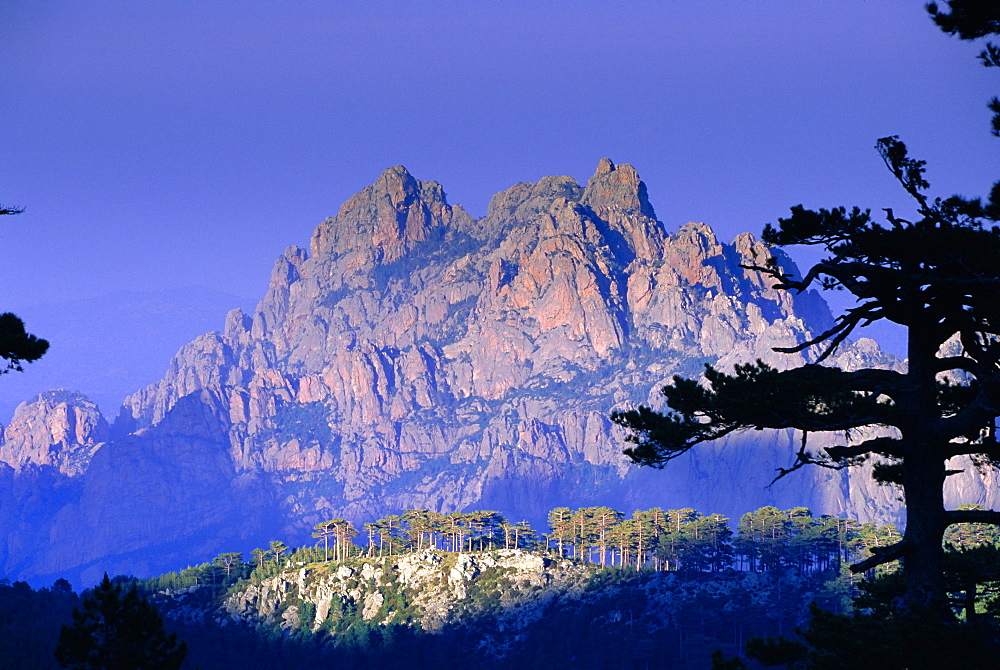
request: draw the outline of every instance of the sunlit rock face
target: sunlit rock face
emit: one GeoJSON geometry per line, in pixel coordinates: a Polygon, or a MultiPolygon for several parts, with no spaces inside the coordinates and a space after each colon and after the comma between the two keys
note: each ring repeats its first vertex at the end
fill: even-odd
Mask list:
{"type": "MultiPolygon", "coordinates": [[[[513,549],[471,554],[454,554],[428,550],[385,559],[371,559],[356,567],[342,565],[334,571],[318,569],[316,565],[277,575],[231,593],[218,611],[206,613],[227,623],[236,621],[253,626],[266,622],[290,631],[299,628],[317,631],[328,616],[333,603],[350,603],[360,614],[361,619],[378,624],[403,623],[405,614],[383,606],[387,596],[404,591],[411,595],[412,625],[424,631],[437,632],[449,623],[473,621],[484,614],[486,598],[475,596],[476,591],[485,592],[502,605],[503,625],[497,628],[512,638],[512,631],[522,631],[534,625],[550,612],[553,601],[562,596],[584,592],[597,571],[595,567],[578,561],[554,558],[513,549]],[[493,578],[478,579],[489,570],[493,578]],[[312,605],[301,610],[294,603],[312,605]],[[305,616],[310,609],[314,613],[311,618],[305,616]]],[[[168,601],[170,597],[160,593],[159,602],[168,601]]]]}
{"type": "Polygon", "coordinates": [[[11,422],[2,432],[0,443],[0,460],[18,471],[33,467],[48,466],[68,477],[75,477],[85,471],[95,453],[109,438],[109,426],[96,405],[80,393],[61,390],[46,392],[18,406],[11,422]]]}
{"type": "MultiPolygon", "coordinates": [[[[864,473],[801,471],[767,488],[778,467],[788,467],[800,438],[790,433],[748,432],[674,461],[665,471],[639,470],[622,456],[623,435],[608,419],[609,412],[643,402],[659,406],[659,390],[674,374],[698,375],[707,361],[723,367],[759,358],[781,367],[802,364],[804,355],[777,354],[772,350],[803,341],[832,324],[823,299],[811,292],[799,296],[771,288],[772,282],[744,265],[761,265],[782,252],[765,247],[748,233],[723,242],[708,226],[691,222],[672,232],[657,221],[642,181],[631,166],[604,161],[584,186],[565,176],[518,184],[493,196],[487,215],[479,220],[447,202],[442,186],[417,179],[397,165],[349,200],[315,229],[308,251],[291,246],[276,260],[268,291],[252,313],[232,310],[220,331],[201,336],[176,353],[163,379],[129,397],[111,429],[110,440],[90,455],[86,470],[69,472],[42,438],[10,438],[0,458],[16,470],[27,463],[48,464],[76,477],[46,520],[46,540],[19,564],[27,575],[75,573],[97,580],[104,570],[146,572],[210,558],[214,551],[249,550],[251,542],[308,541],[308,531],[315,523],[338,515],[359,522],[408,508],[500,510],[510,518],[541,521],[550,507],[602,504],[630,511],[638,507],[693,507],[734,516],[766,503],[882,520],[898,518],[894,491],[873,486],[864,473]]],[[[844,347],[834,365],[895,365],[870,339],[844,347]]],[[[983,502],[989,488],[973,476],[959,489],[983,502]]],[[[95,424],[90,443],[108,440],[95,424]]]]}

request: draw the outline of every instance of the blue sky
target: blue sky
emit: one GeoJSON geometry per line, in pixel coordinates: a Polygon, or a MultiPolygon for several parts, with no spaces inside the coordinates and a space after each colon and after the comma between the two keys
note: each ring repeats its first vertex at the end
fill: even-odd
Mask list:
{"type": "Polygon", "coordinates": [[[983,195],[1000,172],[999,144],[988,135],[987,99],[996,92],[996,73],[978,65],[975,46],[945,36],[927,19],[922,2],[717,1],[631,2],[590,1],[332,2],[5,1],[0,6],[0,203],[25,207],[27,212],[0,225],[5,268],[0,285],[0,308],[16,311],[24,305],[92,297],[124,288],[147,291],[197,284],[253,299],[263,296],[273,259],[289,244],[305,245],[314,226],[390,165],[403,164],[418,178],[442,182],[450,200],[481,216],[493,192],[555,173],[586,180],[602,156],[637,166],[659,217],[671,231],[689,220],[708,222],[725,240],[784,215],[790,205],[894,207],[898,215],[909,207],[872,147],[878,137],[898,133],[929,166],[928,177],[936,194],[983,195]]]}

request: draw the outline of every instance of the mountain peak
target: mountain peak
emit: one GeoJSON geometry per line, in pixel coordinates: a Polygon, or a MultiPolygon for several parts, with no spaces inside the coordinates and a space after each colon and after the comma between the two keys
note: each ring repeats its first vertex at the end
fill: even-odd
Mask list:
{"type": "Polygon", "coordinates": [[[646,185],[641,180],[635,168],[628,164],[615,165],[609,158],[603,158],[599,161],[594,175],[588,180],[583,197],[584,202],[599,213],[611,210],[617,210],[622,213],[641,215],[655,220],[655,213],[648,199],[646,185]]]}
{"type": "Polygon", "coordinates": [[[420,189],[420,184],[408,171],[403,165],[396,165],[385,170],[376,181],[373,186],[375,191],[383,194],[389,197],[394,206],[399,206],[414,196],[420,189]]]}
{"type": "Polygon", "coordinates": [[[413,178],[405,166],[399,164],[386,168],[380,176],[379,181],[386,179],[395,177],[398,178],[413,180],[413,178]]]}
{"type": "Polygon", "coordinates": [[[416,180],[401,164],[386,169],[375,183],[363,189],[343,204],[337,216],[327,220],[316,229],[311,242],[311,254],[315,256],[337,255],[355,251],[373,250],[377,261],[391,262],[401,257],[415,244],[426,239],[431,229],[447,224],[451,217],[451,208],[447,203],[444,191],[438,182],[416,180]]]}
{"type": "MultiPolygon", "coordinates": [[[[178,351],[163,379],[130,397],[107,444],[97,449],[104,425],[77,431],[91,415],[78,403],[40,402],[8,428],[0,456],[18,478],[48,464],[67,477],[79,474],[79,500],[66,502],[57,486],[38,494],[50,508],[44,519],[23,521],[35,502],[25,495],[15,506],[0,503],[0,522],[24,528],[31,547],[0,546],[0,567],[43,574],[103,569],[131,572],[181,561],[180,552],[220,552],[287,533],[304,540],[315,522],[338,516],[360,522],[405,509],[499,509],[528,521],[554,505],[700,506],[733,515],[743,505],[771,503],[766,467],[758,480],[742,473],[742,458],[719,458],[714,451],[678,462],[664,480],[646,480],[622,456],[622,433],[607,417],[611,409],[660,402],[659,390],[675,374],[697,374],[706,360],[723,366],[775,356],[772,347],[794,345],[818,333],[798,310],[803,298],[776,291],[756,273],[740,267],[748,254],[767,252],[748,236],[726,245],[704,224],[689,224],[669,237],[655,217],[636,169],[603,158],[584,188],[564,175],[517,184],[494,197],[487,217],[478,220],[447,204],[441,185],[416,179],[400,165],[388,169],[316,229],[309,254],[292,246],[277,260],[268,291],[251,315],[232,311],[223,330],[201,336],[178,351]],[[726,488],[697,486],[708,475],[727,482],[726,488]]],[[[824,476],[795,490],[796,505],[849,508],[839,494],[853,482],[824,476]]],[[[754,458],[782,466],[798,447],[783,434],[752,437],[754,458]]],[[[805,361],[795,354],[785,364],[805,361]]]]}
{"type": "Polygon", "coordinates": [[[45,392],[19,405],[9,426],[4,430],[0,447],[0,459],[18,471],[27,466],[52,466],[67,476],[76,476],[84,471],[92,456],[108,438],[109,426],[94,403],[80,393],[60,389],[45,392]]]}

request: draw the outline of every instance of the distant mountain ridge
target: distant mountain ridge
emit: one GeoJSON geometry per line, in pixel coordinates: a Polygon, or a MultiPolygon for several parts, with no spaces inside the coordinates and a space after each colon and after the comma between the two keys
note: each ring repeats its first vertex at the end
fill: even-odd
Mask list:
{"type": "MultiPolygon", "coordinates": [[[[742,434],[678,460],[663,472],[640,470],[621,456],[623,434],[607,420],[610,410],[642,402],[659,404],[658,389],[676,373],[697,374],[706,361],[723,367],[758,358],[780,366],[800,364],[803,356],[775,354],[771,348],[799,342],[832,323],[821,296],[775,291],[761,274],[738,266],[788,258],[745,234],[724,245],[705,224],[690,223],[671,234],[657,221],[636,170],[604,159],[584,186],[565,176],[517,184],[494,197],[481,220],[448,203],[439,183],[417,180],[400,166],[389,169],[316,228],[308,251],[291,246],[275,263],[267,293],[253,311],[231,310],[222,331],[205,334],[179,349],[163,379],[128,397],[107,434],[45,445],[16,418],[5,431],[0,476],[0,516],[11,531],[0,549],[5,573],[39,579],[65,575],[92,582],[104,571],[149,574],[278,537],[307,539],[312,524],[339,515],[360,522],[403,509],[499,509],[510,519],[533,519],[555,506],[607,505],[621,509],[688,506],[732,515],[767,504],[888,521],[899,517],[894,491],[874,486],[864,473],[806,470],[767,488],[776,468],[790,463],[799,438],[788,432],[742,434]]],[[[900,365],[868,339],[845,346],[833,363],[846,367],[900,365]]],[[[991,505],[997,493],[992,480],[971,475],[950,478],[951,497],[991,505]]],[[[18,412],[64,422],[73,412],[49,408],[44,397],[18,412]]]]}
{"type": "Polygon", "coordinates": [[[161,376],[170,358],[180,346],[195,336],[217,327],[226,312],[234,307],[254,304],[247,299],[199,286],[190,286],[156,291],[119,291],[98,297],[64,302],[29,305],[15,310],[29,326],[29,331],[49,340],[51,347],[44,357],[26,368],[26,374],[4,376],[0,385],[0,424],[9,421],[18,404],[44,391],[60,388],[82,392],[105,411],[114,413],[125,397],[161,376]]]}

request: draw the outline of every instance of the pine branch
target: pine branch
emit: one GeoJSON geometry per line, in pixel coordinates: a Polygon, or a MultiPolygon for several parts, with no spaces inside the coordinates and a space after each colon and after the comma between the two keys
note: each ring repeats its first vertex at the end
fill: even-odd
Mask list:
{"type": "MultiPolygon", "coordinates": [[[[940,435],[946,439],[961,437],[969,438],[992,425],[993,420],[1000,414],[1000,408],[992,394],[981,390],[971,402],[952,416],[942,417],[938,422],[940,435]]],[[[961,453],[979,453],[984,450],[974,442],[969,442],[970,450],[961,453]]],[[[951,453],[954,443],[949,442],[942,446],[943,453],[951,453]]]]}
{"type": "Polygon", "coordinates": [[[872,547],[868,549],[873,555],[867,559],[851,565],[850,569],[852,573],[856,574],[870,570],[880,565],[903,557],[904,553],[910,548],[908,543],[905,539],[894,544],[883,547],[872,547]]]}
{"type": "Polygon", "coordinates": [[[4,205],[0,205],[0,215],[16,215],[24,212],[24,208],[18,207],[9,207],[4,205]]]}
{"type": "Polygon", "coordinates": [[[808,435],[808,431],[802,431],[802,436],[799,449],[796,454],[796,459],[792,466],[788,468],[777,468],[778,473],[768,485],[768,489],[779,480],[792,473],[806,466],[813,465],[829,469],[838,470],[846,468],[849,464],[840,464],[832,463],[825,459],[818,459],[812,456],[812,454],[806,450],[808,435]]]}
{"type": "Polygon", "coordinates": [[[1000,525],[1000,511],[972,509],[964,510],[951,510],[945,512],[945,527],[959,523],[978,523],[996,525],[1000,525]]]}
{"type": "Polygon", "coordinates": [[[844,461],[874,453],[901,458],[906,456],[909,452],[904,441],[897,438],[883,437],[868,439],[856,445],[842,445],[832,446],[825,449],[831,460],[835,461],[844,461]]]}
{"type": "Polygon", "coordinates": [[[936,360],[936,370],[940,372],[955,370],[961,370],[970,374],[975,375],[979,372],[979,364],[974,360],[966,356],[954,356],[950,357],[943,357],[936,360]]]}
{"type": "Polygon", "coordinates": [[[846,313],[838,317],[835,326],[810,340],[792,347],[774,347],[774,351],[782,353],[796,353],[815,345],[829,342],[828,346],[820,354],[814,363],[819,363],[825,360],[834,353],[841,343],[859,326],[864,327],[884,317],[885,313],[877,301],[872,301],[855,308],[848,309],[846,313]]]}

